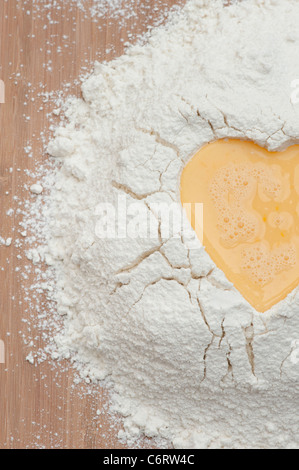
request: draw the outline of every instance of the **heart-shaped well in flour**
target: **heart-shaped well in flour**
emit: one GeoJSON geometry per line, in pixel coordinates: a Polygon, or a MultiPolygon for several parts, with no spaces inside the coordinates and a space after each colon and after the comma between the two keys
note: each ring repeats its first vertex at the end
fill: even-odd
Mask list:
{"type": "Polygon", "coordinates": [[[203,244],[213,260],[244,297],[257,311],[264,312],[282,299],[298,285],[299,279],[299,145],[295,145],[282,152],[270,152],[251,142],[227,139],[205,145],[190,161],[183,170],[181,181],[181,204],[192,203],[191,222],[194,229],[194,203],[203,203],[203,244]]]}

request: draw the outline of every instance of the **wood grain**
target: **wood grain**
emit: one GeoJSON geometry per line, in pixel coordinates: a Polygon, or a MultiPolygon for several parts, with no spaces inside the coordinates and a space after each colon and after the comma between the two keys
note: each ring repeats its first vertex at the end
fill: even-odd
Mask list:
{"type": "Polygon", "coordinates": [[[122,448],[116,437],[118,426],[111,427],[109,415],[105,411],[97,417],[96,410],[104,410],[108,398],[99,387],[94,394],[88,395],[84,386],[74,386],[72,370],[53,369],[47,362],[31,365],[25,360],[32,347],[25,344],[23,337],[31,334],[37,347],[42,347],[42,338],[39,330],[33,328],[38,311],[26,299],[22,284],[30,285],[31,279],[25,280],[22,276],[27,263],[22,247],[18,247],[17,239],[22,238],[18,232],[21,215],[18,211],[19,203],[28,198],[28,190],[23,186],[32,180],[28,173],[45,161],[40,136],[50,126],[47,114],[54,106],[50,103],[45,105],[38,95],[44,84],[44,91],[60,90],[65,82],[70,82],[70,93],[80,94],[80,88],[74,82],[84,67],[89,70],[94,60],[108,60],[122,53],[129,34],[141,33],[161,15],[161,10],[178,3],[174,0],[136,0],[135,7],[138,17],[121,21],[108,15],[99,22],[93,22],[78,8],[69,8],[67,1],[62,1],[62,9],[36,11],[32,0],[0,0],[0,25],[1,29],[0,58],[0,77],[5,83],[5,104],[0,104],[0,123],[1,129],[0,152],[0,236],[13,238],[12,246],[0,246],[0,338],[5,344],[5,364],[0,364],[0,448],[122,448]],[[32,157],[28,157],[24,151],[26,145],[32,146],[32,157]],[[12,207],[15,211],[11,217],[6,214],[12,207]]]}

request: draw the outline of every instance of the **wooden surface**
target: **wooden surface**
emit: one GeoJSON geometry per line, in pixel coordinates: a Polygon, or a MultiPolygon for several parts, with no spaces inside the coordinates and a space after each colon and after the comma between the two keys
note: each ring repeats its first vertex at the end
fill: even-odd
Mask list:
{"type": "MultiPolygon", "coordinates": [[[[70,91],[79,95],[79,86],[73,83],[84,67],[89,71],[94,60],[108,60],[122,53],[129,33],[141,33],[161,15],[161,10],[179,2],[174,0],[136,0],[135,7],[138,17],[121,21],[108,16],[95,23],[79,9],[69,8],[67,0],[62,0],[62,10],[35,10],[33,0],[0,0],[0,78],[5,84],[5,104],[0,104],[0,126],[1,130],[0,151],[0,236],[13,239],[11,247],[0,246],[0,340],[5,347],[5,364],[0,364],[0,448],[122,448],[117,439],[117,427],[111,429],[109,419],[105,412],[97,416],[96,410],[102,410],[107,400],[104,392],[100,388],[92,395],[87,395],[84,386],[73,386],[73,371],[63,371],[59,368],[53,369],[47,362],[31,365],[25,360],[32,347],[23,341],[30,336],[34,337],[35,350],[43,344],[40,331],[34,328],[37,311],[26,299],[22,284],[30,285],[31,279],[23,279],[24,267],[29,262],[25,260],[22,247],[18,248],[20,214],[18,213],[19,203],[28,198],[28,191],[24,187],[24,183],[32,181],[26,170],[32,170],[46,158],[42,151],[41,132],[47,130],[49,123],[47,115],[53,108],[53,103],[45,104],[38,95],[44,84],[44,91],[60,90],[65,82],[71,83],[70,91]],[[32,146],[32,157],[26,155],[23,148],[28,145],[32,146]],[[8,217],[6,213],[12,207],[15,213],[8,217]]],[[[39,0],[35,3],[48,4],[52,2],[39,0]]],[[[93,1],[85,0],[85,5],[93,1]]]]}

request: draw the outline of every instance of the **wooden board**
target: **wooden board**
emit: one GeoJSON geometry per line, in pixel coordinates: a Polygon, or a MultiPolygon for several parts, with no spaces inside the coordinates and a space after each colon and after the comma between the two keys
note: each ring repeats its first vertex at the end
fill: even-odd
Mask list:
{"type": "MultiPolygon", "coordinates": [[[[48,9],[35,10],[33,0],[0,0],[0,58],[0,78],[5,84],[5,104],[0,104],[0,236],[13,239],[11,247],[0,246],[0,339],[5,347],[5,364],[0,364],[0,448],[119,448],[123,447],[117,440],[117,427],[110,429],[109,416],[105,412],[97,416],[96,409],[103,410],[107,399],[103,390],[99,389],[95,395],[87,395],[83,385],[74,387],[72,371],[53,370],[47,362],[31,365],[25,360],[32,347],[24,343],[23,335],[31,334],[37,347],[43,344],[39,331],[34,329],[34,322],[38,312],[26,299],[21,283],[30,285],[31,279],[23,279],[24,266],[29,263],[15,241],[21,236],[18,232],[21,216],[18,212],[19,202],[28,198],[28,192],[23,185],[31,180],[26,171],[34,169],[36,165],[45,160],[39,135],[50,125],[47,115],[54,106],[50,103],[46,106],[37,95],[41,90],[40,84],[44,84],[44,91],[60,90],[65,82],[71,83],[70,92],[80,95],[79,86],[73,83],[85,66],[88,71],[94,60],[108,60],[122,53],[129,33],[141,33],[160,16],[162,10],[179,2],[174,0],[159,0],[129,1],[135,4],[136,18],[116,20],[111,13],[100,21],[94,22],[78,8],[69,8],[68,1],[62,1],[62,10],[48,9]],[[23,148],[28,145],[32,146],[32,157],[26,155],[23,148]],[[14,208],[14,214],[8,217],[7,210],[14,208]]],[[[48,4],[52,2],[39,0],[40,4],[48,4]]],[[[86,5],[94,0],[83,0],[86,5]]]]}

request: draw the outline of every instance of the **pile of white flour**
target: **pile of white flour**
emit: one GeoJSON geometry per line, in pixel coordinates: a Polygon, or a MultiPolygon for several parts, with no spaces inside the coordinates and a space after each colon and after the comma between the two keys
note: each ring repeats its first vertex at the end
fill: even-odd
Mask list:
{"type": "MultiPolygon", "coordinates": [[[[47,245],[38,249],[47,262],[55,268],[57,279],[55,296],[58,312],[63,316],[64,328],[56,337],[57,351],[54,357],[71,357],[83,375],[93,381],[104,380],[111,387],[112,409],[124,416],[124,428],[119,437],[132,445],[141,435],[167,439],[177,448],[298,447],[299,379],[299,298],[298,289],[264,315],[256,312],[225,278],[198,243],[198,249],[189,249],[183,237],[162,238],[159,228],[159,214],[155,213],[155,202],[180,202],[179,181],[183,167],[197,150],[208,142],[225,137],[248,138],[269,149],[281,149],[299,141],[299,106],[291,102],[292,82],[299,77],[299,3],[295,0],[249,0],[226,7],[221,0],[190,0],[184,9],[164,27],[156,29],[147,44],[131,47],[127,54],[108,64],[97,64],[93,73],[82,85],[83,99],[69,99],[64,107],[68,122],[61,124],[47,150],[56,160],[56,171],[44,181],[51,186],[50,193],[35,196],[45,201],[42,223],[46,223],[47,245]],[[134,202],[156,220],[155,236],[148,238],[129,238],[101,239],[96,233],[100,204],[109,202],[116,207],[120,198],[129,206],[134,202]]],[[[33,250],[27,254],[37,260],[37,252],[33,250]]]]}

